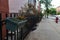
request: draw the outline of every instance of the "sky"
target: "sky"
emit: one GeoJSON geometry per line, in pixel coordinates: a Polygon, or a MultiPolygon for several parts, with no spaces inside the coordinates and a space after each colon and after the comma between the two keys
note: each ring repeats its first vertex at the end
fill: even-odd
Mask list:
{"type": "Polygon", "coordinates": [[[55,9],[57,7],[60,6],[60,0],[52,0],[51,4],[52,4],[55,9]]]}
{"type": "MultiPolygon", "coordinates": [[[[53,5],[51,7],[55,8],[59,6],[60,6],[60,0],[52,0],[51,4],[53,5]]],[[[41,5],[41,9],[42,7],[44,11],[45,8],[44,5],[41,5]]]]}
{"type": "MultiPolygon", "coordinates": [[[[53,8],[55,8],[59,6],[60,6],[60,0],[52,0],[52,2],[51,3],[53,8]]],[[[44,6],[43,4],[42,7],[44,6]]]]}

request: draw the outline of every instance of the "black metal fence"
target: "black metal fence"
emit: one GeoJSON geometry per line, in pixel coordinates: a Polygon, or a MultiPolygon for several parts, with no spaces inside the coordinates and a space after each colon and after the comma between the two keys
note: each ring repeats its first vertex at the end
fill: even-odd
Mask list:
{"type": "Polygon", "coordinates": [[[5,23],[5,20],[0,20],[0,40],[2,40],[2,25],[6,24],[5,23]]]}
{"type": "Polygon", "coordinates": [[[19,31],[17,28],[17,30],[13,32],[11,31],[10,30],[10,34],[8,30],[5,31],[7,32],[5,40],[24,40],[24,39],[30,31],[28,30],[30,29],[25,28],[21,28],[19,31]]]}
{"type": "Polygon", "coordinates": [[[11,22],[8,22],[8,19],[6,23],[10,23],[10,25],[8,24],[9,26],[11,25],[11,29],[8,28],[6,31],[6,37],[5,37],[5,40],[24,40],[25,37],[27,36],[27,35],[30,32],[29,29],[27,28],[27,26],[24,25],[28,22],[23,22],[24,23],[18,24],[17,26],[13,27],[13,25],[15,25],[16,23],[15,24],[11,22]],[[13,30],[16,27],[16,30],[13,30]],[[11,25],[12,23],[13,25],[11,25]],[[20,26],[20,27],[19,27],[20,26]],[[13,28],[13,29],[12,28],[13,28]]]}
{"type": "Polygon", "coordinates": [[[0,19],[0,40],[2,40],[2,21],[0,19]]]}
{"type": "MultiPolygon", "coordinates": [[[[33,28],[38,21],[39,19],[39,17],[32,18],[31,16],[31,18],[29,17],[26,19],[29,20],[25,23],[26,25],[25,26],[20,28],[20,30],[17,26],[17,30],[13,31],[9,30],[6,30],[6,35],[5,40],[24,40],[24,39],[27,35],[33,28]]],[[[4,22],[6,21],[0,21],[0,40],[2,40],[2,28],[3,22],[4,22]]],[[[41,21],[41,18],[40,19],[41,21]]],[[[5,23],[5,24],[6,24],[7,23],[5,23]]],[[[23,25],[22,24],[22,26],[23,26],[23,25]]]]}
{"type": "MultiPolygon", "coordinates": [[[[29,32],[29,30],[25,27],[22,28],[21,26],[20,30],[18,27],[17,30],[14,31],[6,30],[6,38],[5,36],[4,40],[24,40],[24,39],[29,32]]],[[[6,21],[0,21],[0,40],[2,40],[2,28],[3,22],[4,22],[6,21]]],[[[3,23],[5,24],[7,23],[3,23]]],[[[23,25],[22,24],[22,26],[23,26],[23,25]]]]}
{"type": "Polygon", "coordinates": [[[18,29],[15,31],[14,32],[10,31],[10,34],[8,30],[5,31],[7,32],[5,40],[24,40],[23,37],[23,28],[21,28],[21,31],[18,31],[18,29]]]}

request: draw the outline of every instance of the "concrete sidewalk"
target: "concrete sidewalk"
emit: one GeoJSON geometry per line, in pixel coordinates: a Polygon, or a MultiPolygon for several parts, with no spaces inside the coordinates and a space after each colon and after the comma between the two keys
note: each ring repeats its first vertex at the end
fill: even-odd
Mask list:
{"type": "Polygon", "coordinates": [[[53,21],[46,19],[43,20],[42,18],[42,20],[38,25],[38,26],[36,30],[31,32],[26,38],[25,40],[60,40],[60,22],[57,24],[53,21]]]}

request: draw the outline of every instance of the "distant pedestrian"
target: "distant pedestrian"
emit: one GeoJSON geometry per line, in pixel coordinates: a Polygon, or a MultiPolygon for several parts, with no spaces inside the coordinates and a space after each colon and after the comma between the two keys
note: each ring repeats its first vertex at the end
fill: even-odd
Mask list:
{"type": "Polygon", "coordinates": [[[58,19],[59,21],[58,17],[56,17],[56,21],[54,22],[58,23],[58,19]]]}

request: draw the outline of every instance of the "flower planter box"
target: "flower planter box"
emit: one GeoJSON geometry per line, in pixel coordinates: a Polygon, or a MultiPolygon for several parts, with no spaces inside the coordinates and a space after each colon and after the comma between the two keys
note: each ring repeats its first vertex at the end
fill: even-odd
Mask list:
{"type": "Polygon", "coordinates": [[[9,30],[14,31],[18,29],[16,28],[20,28],[24,26],[21,25],[24,25],[27,20],[20,20],[13,18],[10,18],[6,19],[6,29],[9,30]]]}
{"type": "MultiPolygon", "coordinates": [[[[9,39],[9,36],[13,37],[12,36],[16,36],[16,40],[21,39],[22,36],[23,38],[23,34],[25,31],[25,25],[27,21],[28,20],[21,20],[14,18],[7,18],[6,21],[6,29],[8,30],[8,34],[7,33],[9,39]],[[9,33],[11,35],[8,35],[9,33]],[[13,35],[13,34],[14,34],[15,35],[13,35]]],[[[27,31],[27,30],[26,29],[26,31],[27,31]]],[[[13,39],[13,38],[12,37],[12,39],[13,39]]]]}

